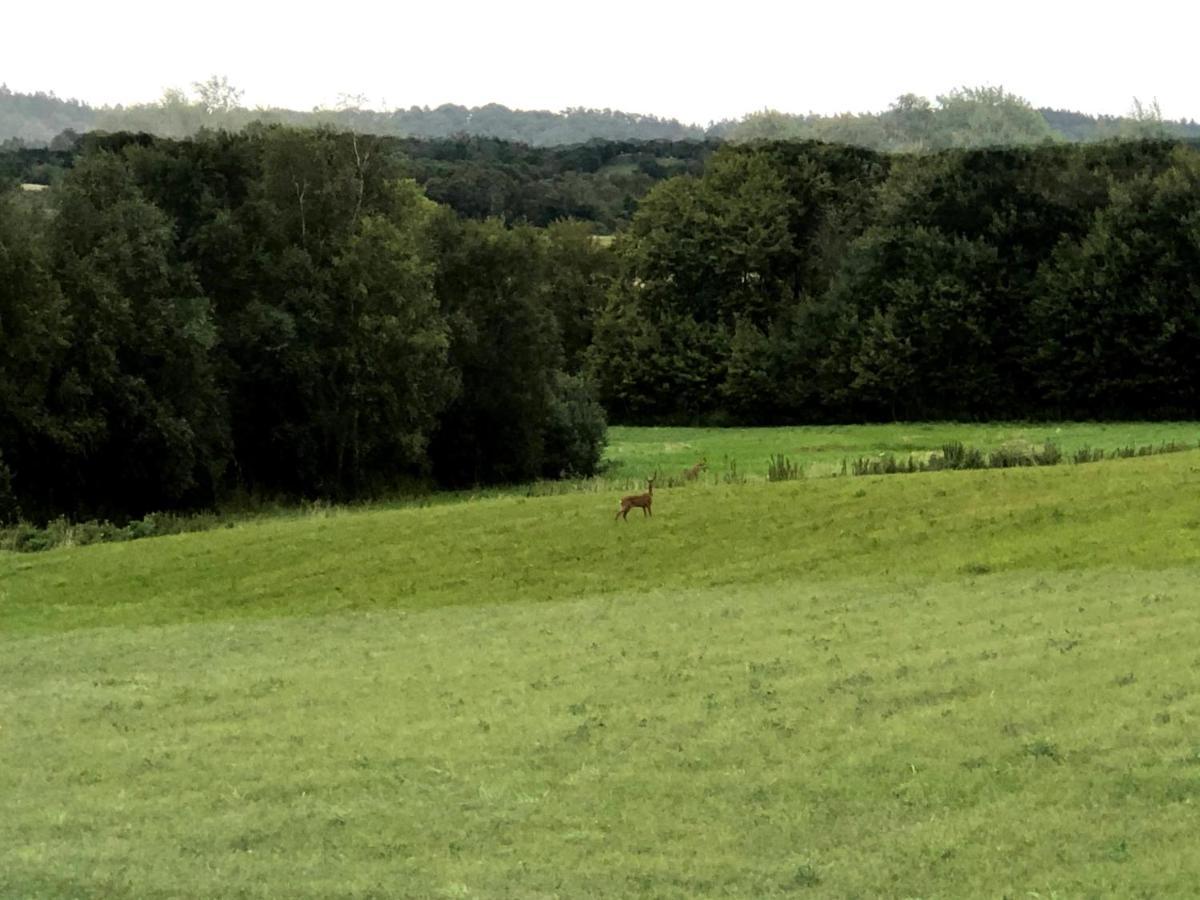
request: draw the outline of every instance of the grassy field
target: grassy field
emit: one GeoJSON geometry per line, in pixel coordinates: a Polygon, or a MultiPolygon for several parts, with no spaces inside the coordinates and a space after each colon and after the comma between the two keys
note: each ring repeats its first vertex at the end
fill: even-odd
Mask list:
{"type": "MultiPolygon", "coordinates": [[[[422,508],[339,511],[151,540],[0,557],[0,897],[377,897],[1192,896],[1200,874],[1193,827],[1200,798],[1200,451],[1077,466],[737,484],[708,481],[656,493],[654,518],[615,523],[616,495],[508,496],[422,508]]],[[[647,436],[647,459],[675,441],[647,436]]],[[[1142,431],[1115,443],[1160,441],[1142,431]]],[[[617,433],[614,450],[639,441],[617,433]]]]}
{"type": "Polygon", "coordinates": [[[804,467],[807,475],[818,476],[838,473],[843,461],[891,453],[904,459],[911,453],[921,458],[953,441],[989,451],[1010,443],[1033,444],[1055,443],[1066,455],[1085,447],[1110,451],[1120,447],[1184,443],[1195,447],[1200,440],[1200,422],[1113,423],[940,423],[862,425],[765,428],[693,428],[611,427],[606,457],[612,475],[629,475],[640,479],[658,471],[663,475],[679,475],[681,471],[707,456],[710,478],[728,469],[731,461],[740,475],[765,478],[769,459],[779,453],[804,467]]]}

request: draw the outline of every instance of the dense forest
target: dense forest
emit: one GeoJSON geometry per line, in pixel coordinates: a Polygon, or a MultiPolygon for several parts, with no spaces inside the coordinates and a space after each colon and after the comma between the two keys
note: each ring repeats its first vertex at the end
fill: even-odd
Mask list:
{"type": "MultiPolygon", "coordinates": [[[[599,233],[610,234],[627,223],[638,201],[654,183],[678,174],[699,175],[717,143],[689,141],[594,141],[568,147],[539,148],[488,138],[463,135],[441,139],[370,137],[372,144],[395,159],[402,174],[415,180],[430,198],[449,207],[462,216],[479,219],[493,217],[543,226],[568,217],[595,223],[599,233]]],[[[0,151],[0,180],[47,186],[58,183],[73,163],[78,151],[104,139],[98,135],[58,142],[56,148],[22,148],[0,151]]],[[[262,125],[251,125],[249,131],[260,133],[262,125]]]]}
{"type": "Polygon", "coordinates": [[[594,470],[602,446],[605,418],[579,375],[579,306],[597,308],[612,258],[583,224],[562,221],[546,228],[461,218],[430,200],[404,172],[404,158],[383,142],[347,133],[275,127],[180,142],[130,135],[90,138],[59,185],[40,194],[9,187],[0,197],[0,516],[42,519],[55,514],[120,518],[153,510],[211,505],[235,490],[287,496],[358,497],[392,490],[409,480],[433,480],[444,485],[508,482],[594,470]]]}
{"type": "Polygon", "coordinates": [[[621,271],[594,326],[591,374],[610,415],[624,422],[707,421],[766,423],[894,419],[1099,418],[1195,418],[1200,412],[1200,150],[1194,142],[1137,142],[978,150],[899,156],[824,144],[771,143],[721,149],[701,177],[672,179],[653,188],[613,247],[621,271]]]}
{"type": "Polygon", "coordinates": [[[345,98],[336,107],[306,111],[241,106],[242,93],[221,76],[194,84],[190,93],[177,89],[166,90],[158,102],[98,108],[45,93],[21,94],[0,84],[0,145],[66,149],[78,135],[91,131],[144,132],[166,137],[185,138],[203,130],[238,130],[254,122],[310,127],[322,125],[376,135],[428,139],[473,136],[538,147],[565,146],[593,141],[816,140],[901,152],[1004,145],[1164,137],[1200,137],[1200,123],[1165,120],[1156,103],[1133,100],[1127,116],[1097,116],[1050,108],[1035,109],[1023,99],[996,87],[960,88],[931,99],[903,93],[883,112],[833,115],[795,114],[764,110],[702,127],[668,119],[604,109],[568,109],[561,112],[514,110],[496,103],[474,108],[451,104],[380,111],[363,108],[363,98],[345,98]]]}
{"type": "Polygon", "coordinates": [[[614,159],[658,160],[663,148],[597,144],[551,152],[478,139],[418,142],[325,129],[256,126],[179,140],[128,134],[85,136],[67,149],[0,153],[0,289],[0,517],[129,516],[152,510],[209,506],[237,493],[344,498],[378,495],[412,482],[470,485],[594,471],[606,421],[770,423],[957,418],[1196,417],[1200,410],[1200,146],[1185,141],[1154,140],[900,154],[815,142],[732,143],[642,171],[640,201],[626,193],[615,239],[599,240],[605,216],[583,221],[567,209],[531,216],[526,200],[564,172],[603,172],[614,159]],[[530,176],[522,191],[491,193],[492,175],[507,166],[530,176]],[[34,193],[19,185],[31,165],[54,169],[51,189],[34,193]],[[478,169],[470,179],[450,177],[465,162],[478,169]],[[459,184],[449,194],[432,172],[459,184]]]}

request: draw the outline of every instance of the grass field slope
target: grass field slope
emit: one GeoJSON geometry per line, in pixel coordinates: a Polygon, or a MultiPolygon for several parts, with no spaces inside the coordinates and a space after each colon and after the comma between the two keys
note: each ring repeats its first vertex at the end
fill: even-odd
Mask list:
{"type": "Polygon", "coordinates": [[[1193,896],[1200,877],[1195,840],[1200,784],[1200,451],[1074,466],[726,484],[714,479],[655,492],[653,515],[614,523],[618,495],[506,496],[419,508],[327,513],[150,540],[0,556],[0,897],[923,897],[1193,896]]]}

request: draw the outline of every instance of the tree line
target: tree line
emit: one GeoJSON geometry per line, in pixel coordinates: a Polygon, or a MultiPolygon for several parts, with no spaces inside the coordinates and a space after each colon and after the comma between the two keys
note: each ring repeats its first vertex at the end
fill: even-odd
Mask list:
{"type": "Polygon", "coordinates": [[[828,115],[787,113],[768,109],[702,126],[671,119],[607,109],[519,110],[494,103],[472,108],[456,104],[388,110],[367,109],[363,98],[345,97],[334,107],[304,111],[273,108],[248,108],[242,105],[242,92],[219,76],[193,84],[191,92],[168,88],[156,102],[99,108],[46,93],[22,94],[0,84],[0,145],[66,148],[78,135],[91,131],[152,133],[158,136],[184,138],[205,130],[239,130],[255,122],[306,127],[327,126],[364,133],[430,140],[463,136],[480,137],[538,147],[564,146],[597,141],[744,141],[765,139],[820,140],[894,152],[930,151],[949,148],[1160,137],[1200,137],[1200,125],[1193,120],[1165,120],[1155,101],[1143,103],[1135,98],[1125,116],[1090,115],[1073,111],[1032,107],[1027,101],[998,87],[961,87],[931,99],[911,93],[902,94],[884,111],[828,115]]]}
{"type": "MultiPolygon", "coordinates": [[[[612,240],[596,240],[596,224],[566,218],[538,227],[500,203],[461,215],[421,190],[405,142],[347,132],[257,126],[179,141],[136,135],[87,135],[50,191],[0,191],[0,515],[125,517],[153,510],[211,505],[240,492],[346,498],[381,494],[415,481],[452,487],[594,471],[608,418],[627,423],[761,424],[909,419],[1197,418],[1200,406],[1200,146],[1165,140],[896,154],[815,142],[725,144],[702,159],[702,170],[656,180],[612,240]]],[[[456,141],[429,151],[434,164],[485,152],[509,165],[529,148],[456,141]]],[[[604,166],[610,149],[585,146],[579,167],[604,166]]]]}
{"type": "Polygon", "coordinates": [[[387,141],[341,132],[277,127],[175,142],[142,135],[90,136],[57,187],[38,195],[10,188],[0,194],[0,518],[96,517],[118,520],[156,510],[207,507],[237,493],[346,498],[382,493],[415,481],[453,486],[592,472],[599,460],[605,419],[579,372],[578,305],[595,306],[609,276],[609,254],[592,238],[590,225],[563,221],[546,228],[462,218],[430,200],[404,172],[405,160],[387,141]]]}
{"type": "Polygon", "coordinates": [[[596,318],[588,369],[611,416],[622,422],[826,422],[894,419],[1197,418],[1200,408],[1200,146],[1175,140],[890,155],[828,144],[784,142],[724,147],[713,156],[701,177],[672,179],[652,188],[613,247],[620,273],[596,318]]]}
{"type": "Polygon", "coordinates": [[[1156,100],[1145,104],[1135,97],[1126,116],[1090,115],[1072,111],[1034,107],[1024,99],[999,87],[962,87],[937,96],[933,101],[915,94],[902,94],[884,111],[877,113],[847,113],[838,115],[790,114],[768,109],[749,114],[737,122],[724,124],[711,135],[734,141],[775,140],[813,140],[854,145],[889,152],[926,152],[957,148],[976,148],[1159,138],[1200,138],[1200,124],[1192,120],[1165,120],[1156,100]]]}
{"type": "MultiPolygon", "coordinates": [[[[401,174],[415,180],[429,197],[465,217],[479,219],[496,218],[543,227],[567,218],[595,223],[599,233],[610,234],[627,224],[639,198],[656,182],[681,174],[699,174],[717,144],[692,141],[595,141],[567,147],[537,147],[490,138],[461,135],[442,139],[371,137],[399,160],[401,174]]],[[[70,140],[58,141],[54,147],[23,147],[0,152],[0,180],[53,186],[69,170],[80,147],[94,145],[75,134],[70,140]]]]}

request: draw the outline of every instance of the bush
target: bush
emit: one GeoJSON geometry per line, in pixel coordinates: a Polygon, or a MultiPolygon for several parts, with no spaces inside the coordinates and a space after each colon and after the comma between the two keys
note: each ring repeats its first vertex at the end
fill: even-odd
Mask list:
{"type": "Polygon", "coordinates": [[[786,481],[799,479],[804,477],[804,472],[801,466],[790,461],[782,454],[777,454],[769,459],[768,472],[768,481],[786,481]]]}
{"type": "Polygon", "coordinates": [[[1004,468],[1030,466],[1035,465],[1036,449],[1030,444],[1019,441],[1010,441],[990,453],[988,459],[989,468],[1004,468]]]}
{"type": "MultiPolygon", "coordinates": [[[[962,469],[1005,468],[1022,466],[1055,465],[1063,460],[1062,450],[1050,442],[1039,447],[1022,442],[1009,442],[986,456],[977,448],[965,446],[960,442],[952,442],[944,445],[940,454],[934,453],[924,462],[910,454],[904,461],[889,453],[875,458],[858,458],[849,463],[853,475],[870,475],[908,473],[962,469]]],[[[1075,453],[1075,462],[1088,461],[1090,450],[1075,453]]],[[[843,460],[842,473],[846,474],[847,462],[843,460]]],[[[1103,451],[1097,451],[1098,459],[1103,457],[1103,451]]]]}
{"type": "Polygon", "coordinates": [[[61,516],[40,527],[24,521],[0,530],[0,549],[22,552],[37,552],[58,547],[84,546],[92,544],[128,541],[165,534],[199,531],[216,527],[219,520],[215,515],[182,516],[163,514],[149,514],[142,519],[130,521],[122,527],[107,521],[91,520],[75,523],[61,516]]]}
{"type": "Polygon", "coordinates": [[[1057,465],[1062,461],[1063,457],[1062,451],[1054,443],[1045,443],[1041,450],[1033,452],[1033,459],[1037,465],[1057,465]]]}
{"type": "Polygon", "coordinates": [[[581,377],[558,373],[544,434],[543,475],[551,478],[572,476],[588,478],[597,472],[607,438],[607,423],[603,409],[596,400],[589,384],[581,377]]]}
{"type": "Polygon", "coordinates": [[[985,459],[981,451],[973,447],[966,447],[960,442],[956,441],[943,445],[941,456],[933,454],[928,461],[928,469],[932,470],[949,469],[977,469],[985,467],[985,459]]]}
{"type": "Polygon", "coordinates": [[[875,458],[860,457],[852,461],[851,470],[854,475],[872,475],[910,473],[925,471],[929,468],[928,464],[917,461],[911,454],[903,461],[897,460],[894,454],[887,453],[875,458]]]}

